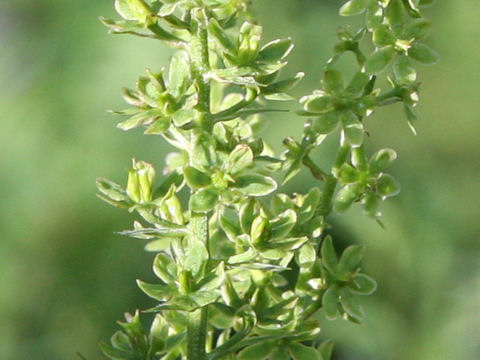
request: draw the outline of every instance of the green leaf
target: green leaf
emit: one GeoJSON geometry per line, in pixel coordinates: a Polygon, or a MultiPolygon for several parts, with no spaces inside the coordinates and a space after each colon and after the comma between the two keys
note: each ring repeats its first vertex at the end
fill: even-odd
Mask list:
{"type": "Polygon", "coordinates": [[[277,341],[262,341],[262,342],[249,346],[245,348],[239,352],[236,358],[238,360],[265,360],[270,354],[277,345],[277,341]]]}
{"type": "Polygon", "coordinates": [[[363,125],[355,114],[351,111],[350,111],[340,113],[340,120],[341,120],[346,141],[353,147],[358,147],[362,145],[364,132],[363,125]]]}
{"type": "Polygon", "coordinates": [[[380,48],[385,46],[394,45],[396,41],[396,39],[394,35],[386,25],[384,25],[377,28],[376,28],[373,34],[373,41],[376,46],[380,48]]]}
{"type": "Polygon", "coordinates": [[[297,214],[292,210],[287,210],[271,221],[270,226],[271,224],[271,235],[272,239],[283,238],[287,236],[294,227],[296,223],[297,219],[297,214]]]}
{"type": "Polygon", "coordinates": [[[145,124],[149,124],[160,118],[162,114],[159,109],[152,109],[150,110],[142,111],[138,113],[126,120],[117,124],[117,128],[126,131],[130,130],[145,124]]]}
{"type": "Polygon", "coordinates": [[[124,19],[129,20],[137,20],[141,22],[145,22],[147,17],[151,15],[151,11],[147,4],[142,0],[115,0],[115,9],[124,19]]]}
{"type": "Polygon", "coordinates": [[[414,38],[418,40],[419,40],[423,39],[427,37],[431,29],[432,23],[428,20],[424,18],[420,18],[418,19],[414,19],[409,25],[406,31],[406,35],[405,36],[406,39],[410,39],[414,38]]]}
{"type": "Polygon", "coordinates": [[[364,256],[365,250],[364,246],[356,245],[351,245],[345,249],[338,263],[338,271],[341,273],[349,272],[353,272],[357,271],[364,256]]]}
{"type": "Polygon", "coordinates": [[[390,0],[389,4],[386,9],[385,17],[386,21],[393,31],[396,36],[399,37],[403,35],[404,26],[405,20],[405,13],[403,4],[401,0],[390,0]]]}
{"type": "Polygon", "coordinates": [[[144,282],[140,280],[137,280],[137,284],[140,289],[148,296],[159,301],[168,301],[171,297],[175,295],[174,289],[170,288],[168,285],[154,284],[149,284],[144,282]]]}
{"type": "Polygon", "coordinates": [[[369,1],[370,0],[350,0],[341,7],[340,11],[340,15],[343,16],[351,16],[360,14],[364,12],[369,1]]]}
{"type": "Polygon", "coordinates": [[[417,74],[415,68],[411,64],[409,60],[406,56],[398,56],[393,66],[393,70],[396,77],[401,83],[408,84],[414,84],[417,79],[417,74]]]}
{"type": "Polygon", "coordinates": [[[311,219],[314,215],[321,198],[321,192],[318,187],[313,187],[306,195],[300,208],[297,213],[297,223],[302,224],[311,219]]]}
{"type": "Polygon", "coordinates": [[[216,190],[209,188],[205,188],[197,191],[192,195],[190,199],[189,204],[191,210],[197,212],[207,212],[213,209],[217,202],[218,198],[218,194],[216,190]]]}
{"type": "Polygon", "coordinates": [[[329,235],[324,238],[321,248],[322,262],[324,266],[330,273],[335,274],[337,271],[338,261],[335,249],[334,249],[332,237],[329,235]]]}
{"type": "Polygon", "coordinates": [[[253,221],[255,218],[257,214],[257,204],[256,200],[252,199],[250,199],[242,204],[240,208],[240,221],[241,229],[242,229],[244,233],[250,233],[250,231],[253,221]]]}
{"type": "Polygon", "coordinates": [[[156,276],[160,279],[165,283],[176,287],[177,278],[178,278],[177,264],[168,256],[166,254],[160,253],[155,257],[153,265],[153,270],[156,276]]]}
{"type": "Polygon", "coordinates": [[[316,251],[314,247],[310,244],[309,243],[305,243],[296,254],[297,264],[301,267],[305,267],[309,268],[309,267],[313,266],[314,263],[316,259],[316,251]]]}
{"type": "Polygon", "coordinates": [[[314,113],[324,113],[331,110],[333,106],[331,99],[331,97],[320,91],[319,93],[303,97],[300,101],[303,103],[304,108],[307,112],[314,113]]]}
{"type": "Polygon", "coordinates": [[[361,172],[360,172],[349,164],[345,163],[346,164],[343,164],[340,170],[340,175],[339,179],[342,184],[346,184],[353,183],[358,181],[361,175],[361,172]]]}
{"type": "Polygon", "coordinates": [[[391,175],[387,174],[382,174],[377,183],[377,190],[379,194],[383,196],[390,197],[397,195],[400,191],[400,184],[391,175]]]}
{"type": "Polygon", "coordinates": [[[150,125],[148,127],[145,131],[144,134],[151,135],[159,135],[164,133],[169,129],[171,122],[171,118],[169,117],[161,117],[157,119],[150,125]]]}
{"type": "Polygon", "coordinates": [[[290,38],[285,39],[278,39],[270,42],[263,46],[260,50],[256,61],[265,62],[274,62],[279,61],[286,57],[292,50],[294,46],[290,38]]]}
{"type": "Polygon", "coordinates": [[[189,82],[190,71],[189,64],[189,59],[187,54],[183,51],[179,51],[174,54],[170,62],[169,71],[169,80],[168,87],[172,95],[176,98],[178,98],[184,94],[187,89],[189,82]]]}
{"type": "Polygon", "coordinates": [[[261,215],[258,215],[254,220],[252,224],[250,234],[251,242],[254,244],[260,244],[269,237],[270,233],[270,228],[268,219],[261,215]]]}
{"type": "Polygon", "coordinates": [[[362,71],[358,71],[354,76],[346,88],[345,91],[349,93],[350,94],[357,95],[361,94],[367,85],[370,80],[370,76],[364,72],[362,71]]]}
{"type": "Polygon", "coordinates": [[[353,318],[359,321],[363,320],[365,314],[363,309],[349,289],[345,288],[341,288],[339,291],[340,297],[340,302],[345,312],[353,318]]]}
{"type": "Polygon", "coordinates": [[[244,144],[238,144],[230,154],[224,166],[225,170],[230,174],[234,175],[244,170],[249,167],[253,164],[253,153],[251,149],[248,145],[244,144]]]}
{"type": "Polygon", "coordinates": [[[321,357],[320,353],[314,348],[306,346],[302,344],[295,342],[293,342],[289,344],[289,349],[290,353],[294,360],[322,360],[321,357]]]}
{"type": "Polygon", "coordinates": [[[366,72],[372,74],[376,74],[381,72],[385,70],[392,61],[396,53],[395,47],[391,46],[387,46],[378,49],[374,52],[372,54],[367,60],[365,66],[366,72]]]}
{"type": "Polygon", "coordinates": [[[125,190],[119,185],[107,179],[103,178],[96,178],[96,184],[99,191],[110,199],[116,202],[124,202],[129,199],[125,190]]]}
{"type": "Polygon", "coordinates": [[[390,149],[381,149],[374,154],[369,161],[369,166],[368,166],[370,174],[377,174],[383,171],[391,165],[397,158],[397,154],[394,150],[390,149]]]}
{"type": "Polygon", "coordinates": [[[257,254],[253,248],[249,248],[248,250],[244,252],[237,255],[233,256],[228,259],[228,263],[231,264],[235,264],[246,263],[250,262],[255,258],[257,254]]]}
{"type": "Polygon", "coordinates": [[[331,93],[336,95],[341,94],[345,86],[343,76],[339,71],[332,69],[326,70],[323,75],[322,82],[322,83],[327,92],[331,93]]]}
{"type": "Polygon", "coordinates": [[[290,357],[286,349],[282,346],[283,347],[277,347],[270,355],[269,359],[272,360],[290,360],[290,357]]]}
{"type": "Polygon", "coordinates": [[[338,192],[334,201],[334,212],[342,213],[346,211],[350,208],[354,201],[356,201],[363,190],[363,185],[358,182],[349,184],[344,187],[338,192]]]}
{"type": "Polygon", "coordinates": [[[370,1],[369,5],[367,6],[366,19],[366,24],[369,31],[373,31],[377,28],[382,25],[383,19],[383,10],[381,6],[379,5],[377,1],[370,1]]]}
{"type": "Polygon", "coordinates": [[[209,255],[205,245],[203,242],[195,239],[192,239],[189,244],[183,266],[185,270],[190,271],[194,277],[199,273],[208,259],[209,255]]]}
{"type": "Polygon", "coordinates": [[[362,200],[363,209],[368,216],[378,219],[381,215],[381,212],[379,211],[379,207],[382,200],[380,195],[377,194],[372,192],[368,192],[364,197],[362,200]]]}
{"type": "Polygon", "coordinates": [[[322,297],[322,303],[326,316],[328,320],[332,320],[336,319],[338,312],[338,306],[339,294],[336,286],[330,286],[325,292],[322,297]]]}
{"type": "Polygon", "coordinates": [[[234,188],[248,196],[263,196],[267,195],[276,190],[277,186],[276,182],[272,178],[264,176],[257,174],[252,173],[250,174],[240,175],[235,178],[235,183],[231,185],[233,189],[234,188]]]}
{"type": "MultiPolygon", "coordinates": [[[[280,94],[292,89],[302,80],[305,75],[303,72],[298,72],[295,77],[276,82],[269,85],[261,89],[263,95],[275,95],[279,97],[283,97],[280,94]]],[[[268,99],[273,100],[272,96],[269,96],[268,99]]],[[[293,97],[289,100],[294,99],[293,97]]],[[[283,94],[287,96],[287,94],[283,94]]]]}
{"type": "Polygon", "coordinates": [[[103,354],[113,360],[134,360],[138,358],[134,355],[134,354],[119,350],[114,348],[110,345],[102,341],[100,344],[101,352],[102,350],[103,354]]]}
{"type": "Polygon", "coordinates": [[[194,189],[198,189],[206,187],[212,184],[212,181],[210,176],[203,172],[193,167],[189,166],[185,166],[184,169],[184,173],[185,179],[190,188],[194,189]]]}
{"type": "Polygon", "coordinates": [[[332,132],[337,128],[340,121],[340,113],[336,111],[330,111],[323,115],[318,118],[314,119],[312,126],[312,132],[319,134],[328,134],[332,132]]]}
{"type": "Polygon", "coordinates": [[[426,45],[421,43],[415,42],[408,51],[408,56],[413,59],[423,64],[428,65],[432,65],[436,64],[439,60],[439,56],[437,52],[426,45]]]}
{"type": "Polygon", "coordinates": [[[376,291],[377,285],[376,281],[368,275],[359,273],[361,274],[356,274],[354,275],[352,285],[351,283],[349,287],[351,291],[352,292],[356,294],[363,295],[369,295],[376,291]]]}
{"type": "Polygon", "coordinates": [[[319,347],[319,351],[322,357],[322,360],[330,360],[332,355],[334,344],[335,343],[331,340],[327,340],[323,342],[322,343],[319,347]]]}

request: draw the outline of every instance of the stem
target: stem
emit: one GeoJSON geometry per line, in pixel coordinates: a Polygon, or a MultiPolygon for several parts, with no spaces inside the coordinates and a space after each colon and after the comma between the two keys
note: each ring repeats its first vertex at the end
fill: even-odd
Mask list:
{"type": "Polygon", "coordinates": [[[319,214],[325,218],[331,213],[332,209],[332,200],[338,181],[336,177],[336,174],[341,166],[345,161],[350,149],[349,145],[344,143],[340,147],[335,160],[331,173],[327,176],[323,191],[323,193],[320,207],[319,208],[319,214]]]}
{"type": "Polygon", "coordinates": [[[206,360],[207,358],[205,349],[206,337],[206,332],[208,313],[208,307],[204,307],[193,311],[188,314],[187,341],[187,360],[206,360]]]}
{"type": "MultiPolygon", "coordinates": [[[[210,67],[209,60],[207,21],[206,15],[202,9],[192,9],[192,22],[191,29],[192,35],[189,52],[190,56],[191,74],[197,86],[198,100],[196,108],[201,114],[198,122],[199,128],[193,130],[191,141],[191,149],[195,148],[195,143],[199,141],[199,134],[203,132],[210,132],[213,126],[210,110],[210,85],[209,80],[205,78],[204,74],[208,72],[210,67]]],[[[187,341],[187,360],[206,360],[206,340],[208,316],[208,307],[206,306],[188,313],[187,341]]],[[[208,215],[204,213],[199,213],[191,211],[190,228],[195,239],[204,243],[208,249],[209,234],[208,231],[208,215]]],[[[190,161],[192,165],[203,165],[202,158],[193,152],[190,155],[190,161]]]]}
{"type": "Polygon", "coordinates": [[[208,131],[212,130],[213,125],[210,114],[210,80],[204,76],[210,70],[209,57],[207,19],[203,9],[192,9],[192,36],[190,44],[190,52],[191,74],[197,86],[198,100],[197,109],[203,114],[199,120],[200,126],[204,129],[208,131]]]}
{"type": "Polygon", "coordinates": [[[311,158],[311,157],[307,155],[303,159],[303,163],[310,171],[313,176],[317,179],[325,182],[326,181],[328,176],[321,168],[317,166],[311,158]]]}

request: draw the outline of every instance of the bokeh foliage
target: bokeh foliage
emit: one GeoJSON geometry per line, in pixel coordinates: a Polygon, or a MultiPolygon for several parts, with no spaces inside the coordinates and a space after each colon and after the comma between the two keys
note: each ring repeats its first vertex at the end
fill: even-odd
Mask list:
{"type": "MultiPolygon", "coordinates": [[[[123,182],[130,157],[137,157],[161,166],[166,147],[157,140],[146,141],[139,133],[125,133],[115,129],[115,119],[103,110],[122,106],[118,89],[133,82],[146,66],[165,64],[169,55],[160,44],[126,37],[109,37],[96,17],[113,13],[110,1],[1,0],[0,7],[0,109],[2,128],[0,134],[0,236],[0,359],[70,359],[79,351],[89,359],[100,358],[97,342],[115,330],[115,320],[121,319],[123,311],[153,305],[136,287],[135,278],[151,279],[151,255],[142,252],[142,243],[113,234],[128,227],[127,215],[105,205],[95,198],[95,178],[100,175],[123,182]]],[[[384,134],[369,141],[372,148],[393,147],[401,157],[391,169],[402,184],[403,192],[384,208],[386,231],[359,215],[335,218],[338,235],[346,246],[354,240],[367,244],[366,271],[379,281],[377,293],[364,302],[368,316],[362,327],[341,322],[325,323],[324,334],[337,342],[337,359],[471,359],[480,357],[480,343],[476,331],[479,327],[480,276],[478,235],[480,155],[477,133],[480,129],[477,89],[480,78],[477,16],[480,4],[472,0],[457,2],[444,0],[425,13],[435,22],[430,43],[443,56],[436,68],[425,67],[419,71],[422,82],[422,102],[417,129],[421,136],[413,137],[405,124],[401,111],[379,114],[368,124],[372,132],[384,134]]],[[[254,4],[265,28],[265,38],[292,36],[297,47],[290,59],[289,72],[306,71],[306,78],[296,91],[301,94],[317,86],[323,65],[331,52],[337,26],[345,21],[336,15],[342,1],[326,0],[263,0],[254,4]]],[[[287,115],[271,115],[268,137],[278,143],[284,135],[298,132],[300,118],[287,115]]],[[[313,185],[306,174],[288,185],[291,191],[305,191],[313,185]]]]}

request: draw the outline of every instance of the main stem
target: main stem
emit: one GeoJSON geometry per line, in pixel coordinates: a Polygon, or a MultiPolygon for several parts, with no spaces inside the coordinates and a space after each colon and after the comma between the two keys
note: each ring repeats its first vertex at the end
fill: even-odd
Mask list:
{"type": "MultiPolygon", "coordinates": [[[[210,131],[212,126],[210,112],[210,86],[209,81],[204,76],[209,70],[209,56],[208,43],[207,20],[203,9],[192,9],[192,27],[191,29],[192,35],[189,52],[190,56],[191,74],[196,85],[198,96],[197,110],[201,113],[201,115],[191,137],[192,145],[191,149],[194,149],[197,141],[199,141],[199,134],[210,131]]],[[[187,360],[206,360],[206,340],[208,317],[208,309],[206,306],[188,313],[187,342],[187,360]]],[[[208,242],[209,238],[208,229],[208,215],[203,213],[192,212],[191,211],[190,228],[195,238],[205,244],[208,250],[208,242]]],[[[190,161],[192,166],[204,165],[201,159],[194,152],[190,154],[190,161]]]]}

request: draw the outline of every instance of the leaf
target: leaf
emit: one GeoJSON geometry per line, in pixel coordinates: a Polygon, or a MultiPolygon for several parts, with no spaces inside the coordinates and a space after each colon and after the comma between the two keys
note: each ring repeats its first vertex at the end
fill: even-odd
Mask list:
{"type": "Polygon", "coordinates": [[[367,85],[370,79],[370,76],[364,72],[362,71],[358,71],[354,76],[346,88],[345,91],[349,93],[354,95],[358,95],[361,94],[367,85]]]}
{"type": "Polygon", "coordinates": [[[339,71],[332,69],[326,70],[323,75],[322,82],[322,83],[325,89],[328,93],[331,93],[337,95],[341,94],[345,86],[343,76],[339,71]]]}
{"type": "Polygon", "coordinates": [[[151,110],[142,111],[126,120],[117,124],[117,128],[119,128],[122,130],[127,131],[135,128],[145,124],[149,124],[161,117],[162,114],[159,109],[149,109],[151,110]]]}
{"type": "Polygon", "coordinates": [[[341,16],[349,16],[358,15],[364,12],[369,1],[370,0],[350,0],[341,7],[340,12],[339,12],[341,16]]]}
{"type": "Polygon", "coordinates": [[[355,148],[361,146],[363,142],[363,138],[364,132],[363,125],[355,114],[351,111],[350,111],[340,113],[340,120],[342,124],[346,140],[351,146],[355,148]]]}
{"type": "Polygon", "coordinates": [[[380,48],[381,47],[392,45],[395,45],[396,39],[394,35],[386,25],[376,28],[373,34],[373,41],[376,46],[380,48]]]}
{"type": "Polygon", "coordinates": [[[322,300],[322,305],[324,309],[326,316],[328,320],[332,320],[336,319],[338,312],[338,300],[339,296],[338,291],[336,286],[330,286],[325,292],[323,295],[322,300]]]}
{"type": "Polygon", "coordinates": [[[368,275],[360,273],[361,274],[356,274],[354,275],[352,284],[349,287],[351,291],[352,292],[356,294],[363,295],[369,295],[376,291],[377,285],[376,281],[368,275]]]}
{"type": "Polygon", "coordinates": [[[255,218],[257,214],[257,203],[255,199],[250,199],[241,205],[239,214],[240,216],[240,226],[244,233],[250,233],[250,231],[253,221],[255,218]]]}
{"type": "Polygon", "coordinates": [[[171,94],[176,98],[178,98],[184,94],[187,89],[189,82],[190,71],[188,55],[184,51],[180,51],[175,53],[172,57],[170,62],[168,78],[169,78],[168,88],[169,88],[171,94]]]}
{"type": "Polygon", "coordinates": [[[244,252],[237,255],[233,256],[228,259],[228,263],[230,264],[234,264],[247,263],[255,259],[257,254],[253,248],[249,248],[248,250],[244,252]]]}
{"type": "Polygon", "coordinates": [[[331,340],[329,340],[322,342],[322,343],[319,347],[319,351],[322,357],[322,360],[330,360],[332,355],[334,344],[335,343],[331,340]]]}
{"type": "Polygon", "coordinates": [[[171,297],[175,295],[174,289],[170,288],[168,285],[154,284],[149,284],[144,282],[140,280],[137,280],[137,284],[140,289],[148,296],[159,301],[168,301],[171,297]]]}
{"type": "Polygon", "coordinates": [[[424,18],[420,18],[418,19],[414,19],[409,25],[406,31],[405,38],[408,39],[414,38],[418,40],[419,40],[423,39],[427,37],[431,29],[432,23],[428,20],[424,18]]]}
{"type": "Polygon", "coordinates": [[[324,113],[332,110],[333,106],[331,97],[322,92],[320,93],[314,94],[307,96],[303,97],[300,101],[303,105],[306,111],[312,113],[324,113]]]}
{"type": "Polygon", "coordinates": [[[305,243],[296,254],[297,263],[300,267],[304,267],[309,268],[309,267],[313,266],[314,263],[316,259],[316,252],[314,247],[310,244],[309,243],[305,243]]]}
{"type": "Polygon", "coordinates": [[[248,196],[263,196],[267,195],[276,190],[277,186],[276,182],[270,177],[264,176],[257,174],[252,173],[250,174],[241,175],[235,178],[235,183],[231,185],[233,189],[234,188],[248,196]]]}
{"type": "Polygon", "coordinates": [[[103,178],[96,178],[96,184],[99,191],[115,202],[123,202],[129,199],[125,190],[119,185],[107,179],[103,178]]]}
{"type": "Polygon", "coordinates": [[[297,213],[297,223],[302,224],[311,219],[314,215],[321,198],[321,192],[318,187],[313,187],[306,195],[300,208],[297,213]]]}
{"type": "Polygon", "coordinates": [[[409,84],[414,84],[417,79],[417,74],[415,68],[411,64],[409,60],[406,56],[398,56],[394,64],[393,69],[395,75],[398,80],[402,83],[409,84]]]}
{"type": "Polygon", "coordinates": [[[388,174],[382,174],[377,183],[377,190],[379,194],[383,196],[390,197],[397,195],[400,191],[400,185],[394,177],[388,174]]]}
{"type": "Polygon", "coordinates": [[[147,4],[142,0],[115,0],[115,9],[124,19],[129,20],[137,20],[141,22],[145,22],[146,18],[151,14],[151,11],[147,4]]]}
{"type": "Polygon", "coordinates": [[[381,48],[380,48],[373,52],[371,56],[367,60],[365,66],[366,72],[372,74],[376,74],[381,72],[385,70],[392,61],[396,53],[395,47],[391,46],[386,46],[381,48]]]}
{"type": "Polygon", "coordinates": [[[322,262],[324,266],[330,273],[335,274],[337,271],[338,261],[337,257],[336,252],[333,245],[332,237],[329,235],[324,238],[321,249],[322,262]]]}
{"type": "Polygon", "coordinates": [[[248,145],[244,144],[238,144],[234,149],[229,155],[224,167],[227,172],[234,175],[240,172],[249,167],[253,165],[253,153],[251,149],[248,145]]]}
{"type": "Polygon", "coordinates": [[[345,288],[341,288],[339,291],[340,297],[340,303],[347,314],[359,321],[363,320],[365,314],[363,309],[349,289],[345,288]]]}
{"type": "Polygon", "coordinates": [[[404,7],[401,0],[390,0],[389,4],[386,9],[385,17],[386,21],[393,31],[396,36],[399,37],[403,35],[404,26],[405,20],[404,16],[405,12],[404,11],[404,7]]]}
{"type": "Polygon", "coordinates": [[[134,354],[125,352],[114,348],[110,345],[102,341],[100,345],[101,350],[104,354],[106,356],[113,360],[134,360],[137,358],[134,354]]]}
{"type": "Polygon", "coordinates": [[[239,352],[236,358],[238,360],[265,360],[270,354],[277,345],[277,341],[265,341],[249,346],[245,348],[239,352]]]}
{"type": "Polygon", "coordinates": [[[204,243],[196,239],[192,239],[189,244],[184,261],[183,265],[184,269],[191,272],[193,276],[197,275],[203,267],[206,262],[209,258],[208,252],[204,243]]]}
{"type": "MultiPolygon", "coordinates": [[[[275,95],[282,97],[288,94],[281,95],[280,94],[292,89],[302,80],[305,75],[303,72],[298,72],[295,77],[276,82],[269,85],[261,89],[262,94],[267,95],[275,95]]],[[[272,96],[268,99],[272,99],[272,96]]]]}
{"type": "Polygon", "coordinates": [[[189,166],[185,166],[183,170],[184,170],[184,173],[185,179],[188,185],[193,189],[198,189],[206,187],[210,185],[211,185],[212,181],[211,177],[207,174],[193,167],[189,166]]]}
{"type": "Polygon", "coordinates": [[[391,165],[397,158],[397,154],[394,150],[390,149],[381,149],[374,154],[369,161],[369,166],[368,166],[370,174],[377,174],[383,171],[391,165]]]}
{"type": "Polygon", "coordinates": [[[164,133],[169,129],[171,122],[171,118],[169,117],[161,117],[157,119],[150,125],[148,127],[145,131],[144,134],[151,135],[159,135],[164,133]]]}
{"type": "Polygon", "coordinates": [[[290,357],[285,347],[281,346],[282,347],[277,347],[270,355],[269,359],[272,360],[290,360],[290,357]]]}
{"type": "Polygon", "coordinates": [[[423,64],[428,65],[432,65],[436,64],[439,60],[439,56],[437,52],[428,46],[422,43],[414,42],[408,51],[408,56],[417,61],[423,64]]]}
{"type": "Polygon", "coordinates": [[[340,121],[340,113],[336,111],[330,111],[316,119],[315,118],[312,124],[312,132],[319,134],[328,134],[332,132],[337,128],[340,121]]]}
{"type": "Polygon", "coordinates": [[[321,357],[320,353],[314,348],[306,346],[296,342],[293,342],[289,344],[289,349],[290,353],[294,360],[322,360],[321,357]]]}
{"type": "Polygon", "coordinates": [[[174,287],[178,287],[176,283],[178,276],[177,265],[168,255],[161,253],[155,257],[153,265],[153,270],[156,276],[160,279],[165,283],[174,287]]]}
{"type": "Polygon", "coordinates": [[[215,207],[218,199],[218,194],[216,190],[209,188],[205,188],[197,191],[191,196],[189,203],[190,208],[192,211],[205,213],[211,210],[215,207]]]}
{"type": "Polygon", "coordinates": [[[363,190],[364,187],[362,183],[357,182],[355,183],[348,184],[341,189],[337,194],[334,201],[334,211],[338,213],[342,213],[346,212],[357,199],[363,190]]]}
{"type": "Polygon", "coordinates": [[[286,237],[294,227],[296,223],[297,219],[297,214],[292,210],[288,210],[283,213],[279,214],[276,218],[272,220],[270,224],[271,226],[271,238],[273,239],[286,237]]]}
{"type": "Polygon", "coordinates": [[[263,46],[260,50],[257,57],[257,61],[262,62],[276,62],[281,60],[287,56],[292,50],[294,46],[291,39],[287,38],[288,39],[278,39],[270,42],[263,46]]]}
{"type": "Polygon", "coordinates": [[[355,272],[358,268],[364,256],[365,250],[364,246],[356,245],[351,245],[345,249],[338,263],[338,270],[340,273],[349,272],[355,272]]]}

